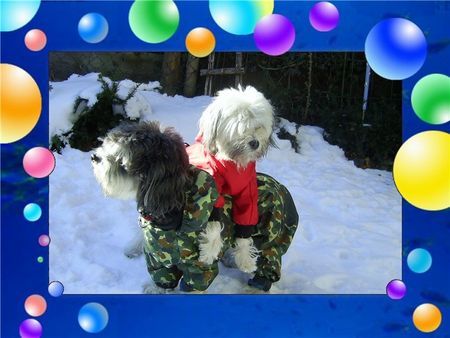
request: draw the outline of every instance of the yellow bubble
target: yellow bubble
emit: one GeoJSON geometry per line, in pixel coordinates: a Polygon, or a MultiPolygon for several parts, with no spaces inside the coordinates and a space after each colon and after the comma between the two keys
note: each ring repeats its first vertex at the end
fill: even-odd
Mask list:
{"type": "Polygon", "coordinates": [[[0,66],[0,76],[1,74],[0,87],[0,143],[12,143],[26,136],[34,127],[38,121],[41,113],[42,101],[40,90],[32,77],[24,70],[14,65],[1,63],[0,66]]]}
{"type": "Polygon", "coordinates": [[[442,315],[438,307],[432,304],[426,303],[421,305],[416,308],[413,314],[413,322],[415,326],[418,330],[422,332],[429,333],[435,331],[440,326],[442,319],[442,315]]]}
{"type": "Polygon", "coordinates": [[[396,186],[402,196],[410,203],[418,208],[431,211],[442,210],[450,207],[450,134],[440,131],[427,131],[415,135],[407,140],[398,151],[394,161],[393,174],[396,186]]]}

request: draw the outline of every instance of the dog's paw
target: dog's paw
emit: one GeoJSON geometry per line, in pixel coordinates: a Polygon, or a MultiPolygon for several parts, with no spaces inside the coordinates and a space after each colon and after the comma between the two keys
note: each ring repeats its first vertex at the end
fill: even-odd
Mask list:
{"type": "Polygon", "coordinates": [[[208,224],[204,232],[201,233],[199,237],[199,248],[200,252],[199,257],[199,261],[209,265],[219,258],[218,257],[222,249],[223,243],[221,236],[222,226],[220,222],[212,221],[207,223],[208,224]]]}
{"type": "Polygon", "coordinates": [[[236,246],[233,250],[233,254],[235,261],[236,265],[238,269],[244,272],[249,273],[256,271],[257,267],[257,262],[259,251],[254,247],[252,238],[236,238],[236,246]]]}
{"type": "Polygon", "coordinates": [[[124,253],[127,258],[133,259],[138,257],[142,255],[143,253],[143,248],[141,247],[132,247],[125,249],[124,253]]]}
{"type": "Polygon", "coordinates": [[[143,237],[140,234],[136,236],[136,238],[125,248],[124,252],[125,256],[126,256],[131,259],[136,258],[142,255],[143,253],[144,241],[143,237]]]}
{"type": "Polygon", "coordinates": [[[142,292],[144,294],[170,294],[174,293],[174,289],[167,289],[156,286],[155,283],[151,282],[148,283],[143,285],[142,292]]]}
{"type": "Polygon", "coordinates": [[[258,276],[254,276],[254,277],[248,280],[248,285],[252,287],[262,291],[267,292],[269,291],[272,285],[272,282],[266,278],[264,277],[258,276]]]}

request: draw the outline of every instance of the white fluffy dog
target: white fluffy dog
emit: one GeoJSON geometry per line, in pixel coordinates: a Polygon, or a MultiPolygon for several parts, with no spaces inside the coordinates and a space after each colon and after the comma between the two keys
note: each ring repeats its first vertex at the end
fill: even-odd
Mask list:
{"type": "MultiPolygon", "coordinates": [[[[203,113],[199,122],[199,132],[195,144],[187,148],[190,163],[210,173],[214,178],[220,194],[232,196],[232,215],[235,226],[236,245],[232,253],[238,268],[245,272],[252,272],[256,270],[258,254],[251,237],[259,220],[257,200],[258,202],[255,162],[266,154],[269,146],[274,144],[272,137],[274,121],[274,111],[272,106],[262,93],[249,86],[244,89],[227,89],[220,91],[203,113]]],[[[225,201],[221,195],[215,206],[219,208],[223,207],[225,201]]]]}

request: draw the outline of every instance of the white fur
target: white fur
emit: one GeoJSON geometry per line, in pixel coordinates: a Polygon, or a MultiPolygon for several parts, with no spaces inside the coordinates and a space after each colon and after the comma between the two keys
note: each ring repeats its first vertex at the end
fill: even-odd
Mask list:
{"type": "Polygon", "coordinates": [[[259,251],[254,247],[252,238],[236,238],[236,245],[233,249],[232,253],[234,257],[236,265],[240,270],[247,273],[251,273],[255,271],[257,267],[257,260],[259,251]]]}
{"type": "Polygon", "coordinates": [[[213,263],[218,257],[223,245],[223,242],[221,236],[222,227],[220,222],[212,221],[207,224],[205,231],[200,234],[199,239],[200,245],[199,243],[200,254],[199,261],[209,265],[213,263]]]}
{"type": "Polygon", "coordinates": [[[249,86],[244,89],[240,88],[236,89],[226,89],[218,92],[212,103],[203,112],[199,122],[199,128],[203,137],[203,141],[209,152],[216,155],[218,159],[230,160],[245,168],[247,164],[264,156],[268,148],[273,129],[274,119],[274,112],[270,102],[266,99],[262,93],[258,92],[254,87],[249,86]],[[248,143],[256,139],[259,143],[258,149],[252,149],[248,143]]]}
{"type": "Polygon", "coordinates": [[[130,156],[130,154],[125,153],[125,148],[121,147],[119,144],[105,140],[102,146],[95,150],[95,154],[103,160],[98,163],[92,162],[94,174],[101,186],[105,195],[115,198],[127,200],[136,198],[137,186],[137,179],[126,174],[120,174],[118,175],[114,173],[113,167],[118,165],[127,166],[130,156]]]}

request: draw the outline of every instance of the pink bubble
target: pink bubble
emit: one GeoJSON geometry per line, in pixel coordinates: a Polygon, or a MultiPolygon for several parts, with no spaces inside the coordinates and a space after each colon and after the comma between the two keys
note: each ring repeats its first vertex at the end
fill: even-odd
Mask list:
{"type": "Polygon", "coordinates": [[[32,29],[25,35],[25,39],[24,40],[26,47],[32,51],[39,51],[46,47],[47,39],[46,34],[42,31],[38,29],[32,29]]]}
{"type": "Polygon", "coordinates": [[[23,159],[23,166],[25,171],[31,176],[35,178],[41,178],[49,176],[55,167],[55,160],[54,156],[52,152],[46,148],[42,147],[36,147],[27,151],[23,159]]]}
{"type": "Polygon", "coordinates": [[[35,294],[30,296],[26,299],[24,306],[26,312],[31,316],[36,317],[40,316],[45,313],[45,312],[47,308],[47,302],[42,296],[35,294]]]}
{"type": "Polygon", "coordinates": [[[38,240],[39,244],[44,247],[48,246],[50,243],[50,237],[47,235],[44,234],[40,236],[38,240]]]}

